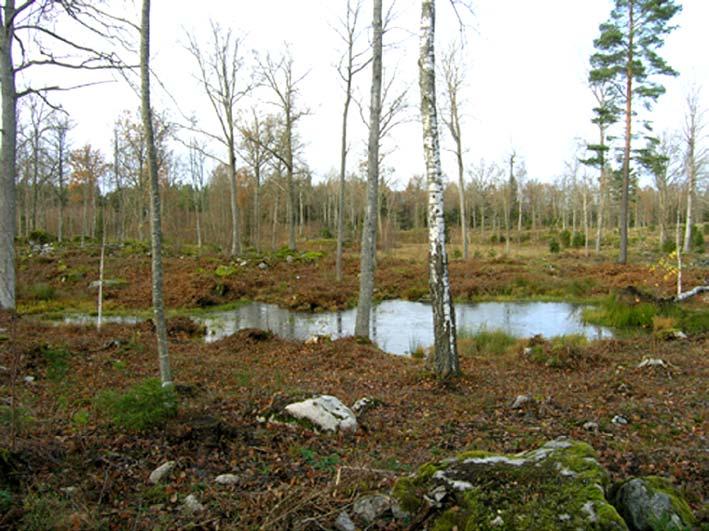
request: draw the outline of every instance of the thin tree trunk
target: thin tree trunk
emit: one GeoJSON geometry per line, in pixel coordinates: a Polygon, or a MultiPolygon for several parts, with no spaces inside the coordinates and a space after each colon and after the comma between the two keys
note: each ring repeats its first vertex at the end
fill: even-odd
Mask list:
{"type": "Polygon", "coordinates": [[[349,109],[351,101],[352,67],[352,47],[350,44],[348,56],[348,73],[346,87],[346,95],[343,113],[341,140],[341,146],[340,169],[338,199],[337,222],[336,274],[336,278],[339,283],[342,279],[342,263],[344,232],[345,181],[347,150],[347,122],[349,109]]]}
{"type": "Polygon", "coordinates": [[[230,256],[234,257],[241,254],[240,232],[239,221],[239,213],[237,197],[238,187],[236,172],[236,160],[235,156],[233,136],[228,140],[229,158],[229,168],[230,198],[231,220],[232,229],[231,234],[231,243],[230,256]]]}
{"type": "Polygon", "coordinates": [[[141,84],[141,108],[143,127],[145,131],[151,194],[151,210],[152,296],[159,361],[160,376],[163,387],[172,385],[172,379],[169,358],[164,308],[163,295],[162,241],[160,211],[160,201],[157,160],[150,102],[149,55],[150,29],[150,0],[143,0],[140,50],[141,84]]]}
{"type": "Polygon", "coordinates": [[[429,245],[429,280],[433,311],[434,347],[429,363],[438,377],[445,379],[460,373],[456,340],[455,314],[451,297],[448,270],[448,263],[445,245],[445,229],[443,192],[436,104],[434,36],[435,26],[435,5],[433,0],[422,0],[419,70],[421,101],[421,112],[423,127],[423,143],[429,194],[428,213],[429,245]]]}
{"type": "Polygon", "coordinates": [[[14,241],[16,233],[16,178],[17,98],[12,53],[15,4],[15,0],[6,0],[0,22],[0,89],[2,96],[2,141],[0,151],[0,164],[2,171],[0,178],[0,309],[15,310],[15,254],[14,241]]]}
{"type": "Polygon", "coordinates": [[[620,246],[618,262],[626,265],[628,257],[629,190],[630,172],[631,139],[632,131],[632,97],[633,64],[634,58],[633,54],[634,40],[634,0],[629,1],[629,15],[628,26],[629,34],[628,51],[626,71],[626,98],[625,121],[625,139],[623,161],[623,178],[620,211],[620,246]]]}
{"type": "Polygon", "coordinates": [[[368,179],[366,212],[362,234],[362,243],[360,257],[360,278],[359,295],[354,335],[368,338],[374,285],[374,273],[376,265],[376,227],[378,212],[379,150],[381,103],[382,65],[382,0],[373,0],[373,39],[372,76],[368,149],[368,179]]]}

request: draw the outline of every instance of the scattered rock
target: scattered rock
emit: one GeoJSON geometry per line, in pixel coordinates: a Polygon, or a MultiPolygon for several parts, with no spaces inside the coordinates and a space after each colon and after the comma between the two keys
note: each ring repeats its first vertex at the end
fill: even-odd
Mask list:
{"type": "Polygon", "coordinates": [[[183,507],[185,511],[192,513],[196,513],[204,511],[205,508],[203,504],[198,501],[197,497],[193,494],[189,494],[191,495],[186,496],[183,503],[183,507]]]}
{"type": "MultiPolygon", "coordinates": [[[[127,286],[127,282],[122,279],[103,279],[103,288],[116,288],[123,287],[127,286]]],[[[89,289],[98,289],[101,283],[100,279],[95,281],[93,281],[88,285],[89,289]]]]}
{"type": "Polygon", "coordinates": [[[323,395],[303,401],[290,404],[285,407],[285,412],[296,419],[303,419],[312,423],[317,429],[330,432],[343,431],[356,431],[357,427],[357,421],[354,413],[337,398],[329,395],[323,395]]]}
{"type": "Polygon", "coordinates": [[[597,423],[593,421],[589,421],[583,424],[583,428],[588,431],[598,431],[599,427],[598,423],[597,423]]]}
{"type": "Polygon", "coordinates": [[[401,508],[397,500],[390,496],[379,494],[375,494],[362,497],[355,501],[352,510],[355,516],[368,524],[370,524],[385,516],[390,515],[398,519],[408,516],[401,508]]]}
{"type": "Polygon", "coordinates": [[[649,477],[629,479],[618,489],[615,500],[615,505],[628,524],[631,529],[638,531],[669,531],[691,529],[695,523],[695,519],[687,503],[672,486],[670,482],[660,477],[649,476],[649,477]]]}
{"type": "Polygon", "coordinates": [[[265,270],[269,268],[268,264],[267,264],[264,262],[260,262],[257,267],[261,270],[265,270]]]}
{"type": "Polygon", "coordinates": [[[314,335],[305,340],[304,344],[307,345],[313,345],[325,342],[327,342],[331,341],[331,337],[327,335],[314,335]]]}
{"type": "Polygon", "coordinates": [[[343,511],[339,515],[335,521],[334,524],[335,529],[339,531],[356,531],[356,527],[354,523],[347,512],[343,511]]]}
{"type": "Polygon", "coordinates": [[[235,484],[239,482],[239,477],[234,474],[226,473],[228,474],[222,474],[216,477],[214,481],[218,484],[225,485],[235,484]]]}
{"type": "Polygon", "coordinates": [[[354,402],[354,403],[351,407],[351,409],[358,418],[366,412],[380,404],[380,401],[371,397],[362,397],[354,402]]]}
{"type": "Polygon", "coordinates": [[[24,382],[30,384],[28,383],[32,383],[35,381],[35,377],[30,375],[28,375],[23,378],[23,380],[24,382]]]}
{"type": "Polygon", "coordinates": [[[611,422],[618,425],[626,425],[629,423],[628,419],[623,416],[620,415],[616,415],[612,418],[611,422]]]}
{"type": "Polygon", "coordinates": [[[683,340],[688,338],[687,334],[679,330],[675,330],[677,331],[674,331],[674,338],[677,339],[683,340]]]}
{"type": "Polygon", "coordinates": [[[668,364],[664,360],[655,358],[644,358],[637,366],[638,368],[659,366],[660,367],[668,367],[668,364]]]}
{"type": "Polygon", "coordinates": [[[533,401],[532,400],[528,395],[518,395],[515,399],[510,407],[512,408],[510,409],[521,409],[526,404],[533,401]]]}
{"type": "MultiPolygon", "coordinates": [[[[286,262],[290,264],[294,262],[294,257],[291,255],[287,255],[286,258],[286,262]]],[[[345,514],[346,516],[346,513],[342,513],[345,514]]]]}
{"type": "Polygon", "coordinates": [[[154,484],[160,483],[164,479],[172,472],[176,465],[176,461],[167,461],[152,471],[149,477],[149,481],[154,484]]]}
{"type": "Polygon", "coordinates": [[[586,529],[627,531],[627,526],[616,510],[605,498],[605,490],[610,484],[608,472],[598,463],[596,453],[588,444],[566,438],[560,438],[548,442],[539,448],[514,455],[495,454],[478,451],[465,452],[448,459],[423,465],[416,474],[399,479],[394,486],[392,494],[403,510],[416,517],[426,515],[428,529],[487,529],[495,527],[521,529],[586,529]]]}

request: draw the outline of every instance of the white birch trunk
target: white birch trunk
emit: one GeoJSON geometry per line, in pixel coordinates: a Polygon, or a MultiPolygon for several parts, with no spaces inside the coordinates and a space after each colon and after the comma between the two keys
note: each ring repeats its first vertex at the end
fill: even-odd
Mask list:
{"type": "Polygon", "coordinates": [[[423,143],[428,189],[429,269],[429,280],[433,311],[434,339],[434,348],[428,362],[438,377],[444,379],[460,373],[456,340],[455,315],[451,296],[448,271],[448,263],[445,245],[445,231],[442,177],[436,103],[434,37],[435,27],[435,7],[434,0],[422,0],[422,7],[420,37],[419,80],[421,100],[421,112],[423,128],[423,143]]]}

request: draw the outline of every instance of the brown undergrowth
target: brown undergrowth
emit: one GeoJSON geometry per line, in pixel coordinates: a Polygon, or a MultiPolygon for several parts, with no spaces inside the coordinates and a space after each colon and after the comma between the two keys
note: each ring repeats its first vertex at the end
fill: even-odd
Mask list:
{"type": "MultiPolygon", "coordinates": [[[[671,475],[697,509],[708,489],[705,458],[708,336],[664,342],[649,337],[589,343],[579,355],[590,362],[551,367],[515,350],[498,356],[472,356],[462,359],[463,376],[448,385],[441,385],[426,372],[421,361],[389,355],[351,338],[309,345],[287,341],[250,329],[210,345],[186,333],[171,336],[170,350],[179,394],[179,412],[164,428],[138,433],[117,429],[95,406],[95,396],[105,389],[119,390],[156,374],[157,359],[151,327],[106,326],[101,333],[82,327],[50,327],[22,317],[10,327],[5,317],[0,326],[9,330],[10,338],[0,344],[2,366],[12,367],[11,352],[19,352],[15,405],[26,413],[27,422],[19,428],[14,449],[3,443],[1,489],[14,500],[0,519],[2,527],[24,526],[43,509],[58,527],[161,528],[197,527],[229,529],[329,529],[340,510],[364,492],[388,489],[396,476],[415,469],[420,464],[468,448],[509,452],[525,451],[559,435],[569,435],[594,445],[615,480],[635,474],[671,475]],[[273,403],[314,393],[333,394],[348,404],[365,395],[377,398],[382,405],[364,414],[355,436],[320,436],[306,429],[261,425],[255,418],[273,403]],[[161,486],[148,484],[149,471],[169,459],[178,462],[176,472],[161,486]],[[207,509],[191,516],[180,509],[183,498],[193,492],[207,509]],[[664,359],[669,367],[636,368],[645,355],[664,359]],[[235,473],[239,482],[228,487],[214,484],[215,475],[235,473]],[[521,393],[533,398],[523,408],[511,409],[511,401],[521,393]],[[613,424],[615,414],[627,418],[628,425],[613,424]],[[598,424],[597,431],[583,428],[589,420],[598,424]],[[60,359],[65,368],[58,377],[55,360],[60,359]],[[45,353],[63,351],[62,358],[45,353]]],[[[0,372],[3,397],[10,387],[10,371],[0,372]]],[[[8,425],[3,424],[0,440],[7,441],[8,425]]]]}

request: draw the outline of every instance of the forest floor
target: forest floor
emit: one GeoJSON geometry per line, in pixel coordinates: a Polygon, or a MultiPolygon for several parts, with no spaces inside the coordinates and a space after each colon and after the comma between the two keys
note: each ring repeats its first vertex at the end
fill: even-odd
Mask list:
{"type": "MultiPolygon", "coordinates": [[[[389,489],[395,479],[423,464],[470,448],[511,453],[530,449],[564,434],[591,443],[615,481],[634,475],[656,474],[670,477],[706,522],[707,464],[707,397],[709,393],[709,333],[701,331],[686,339],[665,341],[650,335],[592,342],[575,351],[567,364],[551,366],[523,355],[524,341],[501,354],[467,353],[461,360],[462,377],[446,385],[437,382],[418,359],[390,355],[352,338],[309,344],[287,341],[250,329],[209,345],[179,317],[170,321],[170,353],[179,399],[178,412],[161,427],[137,432],[120,429],[98,407],[97,397],[107,390],[122,390],[157,374],[155,339],[149,322],[134,326],[106,325],[99,333],[92,327],[56,326],[36,320],[26,312],[91,310],[95,295],[86,285],[97,277],[98,252],[70,249],[49,257],[19,256],[20,316],[0,315],[0,391],[0,527],[153,529],[199,528],[330,529],[339,512],[364,493],[389,489]],[[365,395],[382,403],[364,414],[356,434],[323,436],[304,428],[260,424],[256,417],[271,406],[314,394],[333,394],[349,405],[365,395]],[[151,470],[169,459],[177,462],[175,473],[157,487],[147,481],[151,470]],[[196,515],[182,510],[184,497],[194,492],[207,509],[196,515]],[[637,368],[644,357],[662,358],[669,366],[637,368]],[[534,398],[527,407],[512,410],[511,403],[521,393],[534,398]],[[239,478],[234,485],[217,485],[213,478],[228,472],[239,478]],[[9,397],[15,397],[14,418],[10,418],[9,397]],[[626,417],[628,424],[612,423],[615,415],[626,417]],[[585,429],[588,420],[597,423],[597,429],[585,429]]],[[[317,310],[352,306],[356,293],[356,256],[346,259],[346,280],[338,285],[333,279],[333,260],[327,249],[313,247],[293,261],[274,256],[238,266],[220,257],[166,257],[166,303],[174,309],[224,304],[241,298],[274,302],[292,308],[317,310]]],[[[671,283],[649,265],[621,266],[572,252],[550,258],[453,260],[450,266],[455,297],[590,299],[606,296],[612,289],[633,285],[660,295],[672,294],[671,283]]],[[[108,308],[125,312],[149,307],[149,258],[117,249],[108,256],[105,277],[126,280],[126,287],[108,289],[108,308]]],[[[423,298],[428,277],[423,259],[384,257],[378,262],[378,298],[423,298]]],[[[704,278],[706,267],[684,273],[687,287],[704,278]]],[[[692,302],[706,307],[706,298],[692,302]]]]}

